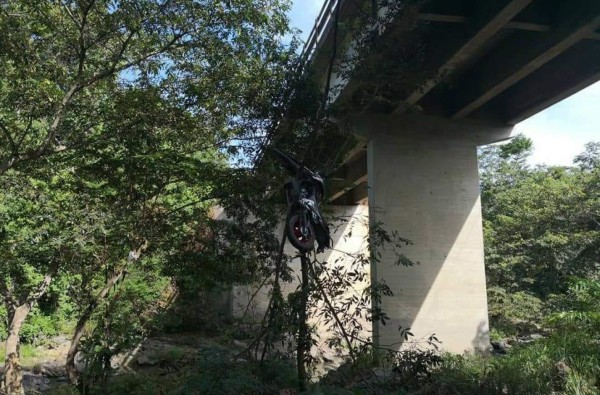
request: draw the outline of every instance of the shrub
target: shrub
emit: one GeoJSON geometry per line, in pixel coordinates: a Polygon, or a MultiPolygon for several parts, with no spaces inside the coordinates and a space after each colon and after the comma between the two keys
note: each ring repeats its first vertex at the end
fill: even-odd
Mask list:
{"type": "Polygon", "coordinates": [[[500,287],[495,286],[488,289],[488,301],[490,321],[491,326],[498,332],[507,335],[526,333],[537,330],[537,326],[542,320],[542,301],[534,295],[522,291],[511,293],[500,287]]]}
{"type": "Polygon", "coordinates": [[[580,331],[557,331],[547,338],[528,344],[515,347],[508,355],[500,357],[471,355],[459,356],[445,355],[440,369],[432,373],[424,393],[431,394],[457,393],[464,394],[591,394],[600,393],[600,346],[597,340],[580,331]]]}
{"type": "Polygon", "coordinates": [[[591,333],[600,333],[600,281],[591,279],[586,279],[574,278],[570,280],[570,285],[566,293],[561,295],[553,295],[548,302],[550,313],[546,319],[546,323],[551,326],[565,330],[576,328],[582,330],[586,330],[591,333]]]}
{"type": "Polygon", "coordinates": [[[187,394],[208,393],[217,395],[234,394],[260,394],[279,393],[279,389],[297,387],[297,381],[295,368],[292,363],[284,360],[267,360],[260,363],[242,360],[235,360],[227,349],[216,347],[201,351],[196,368],[196,373],[187,378],[184,384],[179,387],[173,394],[187,394]]]}

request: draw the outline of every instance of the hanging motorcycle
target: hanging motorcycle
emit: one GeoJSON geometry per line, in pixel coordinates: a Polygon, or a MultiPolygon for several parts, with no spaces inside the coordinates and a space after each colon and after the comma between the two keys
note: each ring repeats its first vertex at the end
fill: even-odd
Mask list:
{"type": "Polygon", "coordinates": [[[285,225],[285,232],[288,239],[295,248],[302,252],[307,252],[314,249],[315,239],[318,245],[317,253],[322,252],[327,248],[331,248],[332,242],[329,232],[328,225],[320,213],[319,205],[324,193],[324,181],[318,173],[313,172],[296,159],[282,151],[271,147],[270,152],[292,176],[286,182],[284,187],[288,208],[288,213],[285,225]]]}

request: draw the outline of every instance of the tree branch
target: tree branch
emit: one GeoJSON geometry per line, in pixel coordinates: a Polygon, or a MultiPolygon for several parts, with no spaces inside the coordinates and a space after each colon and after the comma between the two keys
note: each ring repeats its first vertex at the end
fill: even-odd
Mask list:
{"type": "Polygon", "coordinates": [[[46,293],[49,287],[51,282],[57,271],[57,265],[54,265],[49,272],[45,274],[44,278],[35,291],[29,294],[25,302],[25,303],[33,305],[36,301],[46,293]]]}
{"type": "Polygon", "coordinates": [[[157,50],[142,56],[134,60],[117,67],[118,63],[126,49],[129,42],[133,36],[138,31],[131,31],[121,47],[118,55],[110,68],[101,72],[97,73],[90,78],[86,83],[81,86],[81,89],[87,86],[89,86],[102,79],[113,74],[124,70],[139,64],[152,57],[165,52],[174,47],[175,43],[185,35],[185,33],[181,33],[176,35],[166,44],[157,50]]]}
{"type": "Polygon", "coordinates": [[[34,118],[31,115],[29,118],[28,124],[23,133],[16,144],[17,150],[17,152],[20,148],[25,138],[30,131],[31,129],[34,118]]]}
{"type": "Polygon", "coordinates": [[[6,126],[2,121],[0,118],[0,128],[7,139],[11,148],[11,150],[13,154],[17,154],[18,152],[18,148],[10,132],[6,126]]]}
{"type": "Polygon", "coordinates": [[[312,261],[308,266],[314,281],[322,297],[338,327],[341,332],[344,339],[347,345],[351,360],[355,365],[356,361],[356,358],[353,345],[351,340],[343,325],[338,316],[338,312],[337,311],[332,304],[319,279],[315,272],[312,261]]]}
{"type": "Polygon", "coordinates": [[[4,278],[0,280],[0,294],[3,298],[5,303],[11,306],[15,306],[18,304],[17,303],[13,295],[13,293],[6,282],[6,278],[4,278]]]}
{"type": "Polygon", "coordinates": [[[67,14],[73,23],[74,23],[78,30],[82,31],[82,27],[81,26],[68,6],[68,5],[63,3],[63,7],[65,10],[67,14]]]}

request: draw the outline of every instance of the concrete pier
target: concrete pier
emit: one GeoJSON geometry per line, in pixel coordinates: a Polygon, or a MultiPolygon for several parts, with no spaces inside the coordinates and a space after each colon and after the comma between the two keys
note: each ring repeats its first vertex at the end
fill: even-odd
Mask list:
{"type": "Polygon", "coordinates": [[[359,134],[368,139],[368,199],[371,224],[383,223],[383,228],[410,239],[414,244],[403,249],[407,257],[420,264],[410,267],[397,266],[395,253],[389,248],[378,251],[383,258],[378,262],[373,261],[371,269],[373,280],[385,280],[394,293],[394,297],[384,298],[382,306],[392,320],[387,325],[375,324],[373,330],[380,346],[399,348],[402,340],[398,328],[410,328],[417,341],[435,333],[442,342],[445,351],[459,352],[489,347],[488,320],[483,248],[483,239],[476,146],[505,139],[510,135],[512,127],[496,127],[475,122],[455,122],[424,116],[381,117],[354,118],[352,123],[359,134]]]}

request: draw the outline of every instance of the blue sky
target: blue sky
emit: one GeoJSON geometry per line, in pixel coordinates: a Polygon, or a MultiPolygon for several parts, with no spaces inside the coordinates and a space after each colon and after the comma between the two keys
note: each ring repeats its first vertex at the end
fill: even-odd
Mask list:
{"type": "MultiPolygon", "coordinates": [[[[574,157],[583,151],[585,143],[592,141],[600,141],[600,82],[589,87],[524,121],[517,125],[514,133],[522,133],[532,139],[534,143],[534,150],[531,160],[531,164],[564,165],[571,165],[574,157]]],[[[323,0],[293,0],[293,5],[289,15],[293,26],[303,31],[302,37],[306,38],[313,26],[314,22],[323,3],[323,0]]]]}

